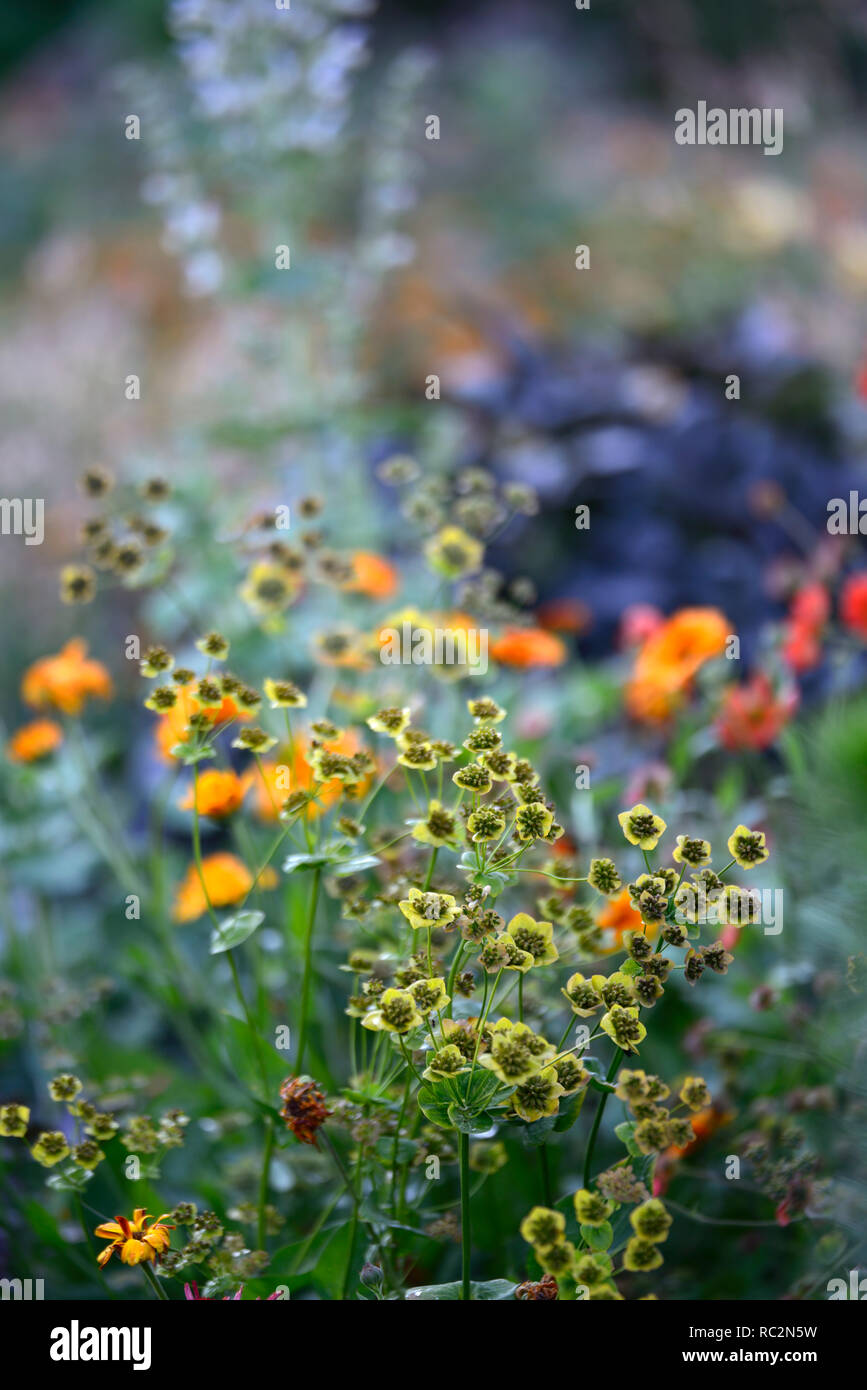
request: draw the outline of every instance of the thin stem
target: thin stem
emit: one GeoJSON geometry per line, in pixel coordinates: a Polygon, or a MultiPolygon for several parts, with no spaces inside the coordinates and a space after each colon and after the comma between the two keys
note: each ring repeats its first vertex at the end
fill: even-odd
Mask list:
{"type": "MultiPolygon", "coordinates": [[[[610,1092],[606,1091],[600,1101],[590,1134],[585,1159],[583,1177],[583,1184],[586,1189],[591,1181],[592,1159],[596,1140],[605,1108],[610,1092]]],[[[606,1081],[612,1081],[620,1065],[623,1055],[623,1050],[617,1047],[606,1077],[606,1081]]]]}
{"type": "Polygon", "coordinates": [[[306,1045],[313,950],[313,933],[321,880],[321,866],[317,866],[313,872],[313,883],[306,927],[304,950],[304,959],[298,1051],[296,1061],[296,1073],[301,1074],[306,1045]]]}
{"type": "Polygon", "coordinates": [[[461,1300],[471,1301],[470,1265],[471,1251],[470,1179],[469,1160],[469,1134],[461,1130],[459,1138],[460,1150],[460,1182],[462,1263],[461,1300]]]}
{"type": "Polygon", "coordinates": [[[259,1250],[265,1250],[266,1232],[265,1228],[268,1181],[272,1151],[274,1142],[274,1125],[273,1120],[269,1119],[266,1125],[265,1141],[259,1187],[257,1221],[257,1245],[259,1250]]]}
{"type": "Polygon", "coordinates": [[[141,1264],[142,1271],[146,1279],[154,1290],[157,1298],[163,1301],[169,1301],[168,1295],[162,1286],[156,1275],[150,1267],[148,1261],[144,1260],[141,1264]]]}

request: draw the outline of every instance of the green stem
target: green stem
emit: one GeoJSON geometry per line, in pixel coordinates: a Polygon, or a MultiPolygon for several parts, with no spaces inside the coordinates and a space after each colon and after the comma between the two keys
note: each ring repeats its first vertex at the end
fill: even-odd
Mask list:
{"type": "Polygon", "coordinates": [[[462,1268],[461,1297],[463,1301],[471,1301],[470,1265],[471,1249],[470,1182],[469,1157],[469,1135],[461,1130],[459,1138],[460,1148],[460,1180],[462,1268]]]}
{"type": "Polygon", "coordinates": [[[304,948],[304,960],[298,1052],[296,1062],[296,1072],[301,1075],[306,1043],[310,988],[312,971],[313,937],[315,918],[318,902],[321,878],[321,866],[317,866],[313,872],[313,884],[306,928],[304,948]]]}
{"type": "MultiPolygon", "coordinates": [[[[583,1175],[583,1186],[588,1189],[591,1178],[592,1159],[596,1141],[607,1101],[610,1092],[606,1092],[602,1097],[595,1116],[588,1142],[583,1175]]],[[[606,1077],[606,1081],[612,1081],[620,1065],[623,1055],[623,1050],[617,1047],[606,1077]]]]}
{"type": "Polygon", "coordinates": [[[170,1301],[167,1294],[147,1261],[143,1261],[140,1266],[146,1279],[154,1290],[158,1299],[164,1301],[170,1301]]]}
{"type": "Polygon", "coordinates": [[[265,1250],[266,1232],[265,1228],[268,1181],[272,1151],[274,1142],[274,1125],[273,1120],[269,1119],[266,1125],[265,1140],[259,1190],[257,1220],[257,1245],[259,1250],[265,1250]]]}

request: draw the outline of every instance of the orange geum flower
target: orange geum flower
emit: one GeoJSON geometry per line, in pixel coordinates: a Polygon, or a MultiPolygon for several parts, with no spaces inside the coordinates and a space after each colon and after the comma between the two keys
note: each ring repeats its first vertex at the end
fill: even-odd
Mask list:
{"type": "Polygon", "coordinates": [[[356,592],[373,599],[382,600],[391,598],[396,592],[399,586],[399,575],[397,569],[381,556],[373,552],[357,551],[351,557],[353,576],[343,587],[348,592],[356,592]]]}
{"type": "MultiPolygon", "coordinates": [[[[642,932],[644,928],[641,913],[633,906],[628,889],[624,888],[617,896],[609,901],[596,919],[597,926],[613,934],[606,941],[602,954],[610,954],[623,949],[623,938],[626,931],[642,932]]],[[[646,933],[650,937],[656,934],[656,928],[648,927],[646,933]]]]}
{"type": "MultiPolygon", "coordinates": [[[[321,783],[315,781],[313,765],[308,759],[311,752],[304,737],[296,735],[291,754],[274,762],[263,762],[261,770],[248,774],[254,792],[256,812],[262,820],[273,821],[277,819],[283,803],[290,794],[296,792],[315,793],[316,798],[308,803],[306,814],[311,819],[318,817],[338,799],[345,788],[337,777],[321,783]]],[[[348,729],[335,739],[325,739],[321,745],[327,751],[350,757],[362,750],[362,742],[354,729],[348,729]]],[[[371,777],[362,777],[357,784],[358,794],[363,796],[370,785],[371,777]]]]}
{"type": "Polygon", "coordinates": [[[110,698],[113,692],[111,679],[103,664],[87,657],[87,644],[80,638],[70,640],[59,653],[41,658],[28,668],[22,679],[21,694],[25,703],[36,708],[52,707],[67,715],[79,715],[89,697],[110,698]]]}
{"type": "MultiPolygon", "coordinates": [[[[175,921],[186,922],[196,920],[208,911],[208,906],[219,908],[235,904],[246,898],[254,883],[253,876],[241,860],[229,852],[218,852],[203,858],[201,877],[195,863],[190,865],[176,893],[174,911],[175,921]]],[[[277,881],[274,870],[266,869],[258,878],[258,888],[273,887],[277,881]]]]}
{"type": "Polygon", "coordinates": [[[152,1226],[144,1208],[136,1208],[131,1221],[122,1216],[117,1216],[115,1220],[103,1223],[95,1229],[95,1236],[112,1242],[97,1256],[97,1263],[102,1267],[108,1262],[115,1250],[119,1251],[122,1263],[129,1265],[136,1265],[144,1261],[155,1263],[170,1246],[170,1232],[175,1227],[166,1224],[167,1214],[160,1215],[152,1226]]]}
{"type": "Polygon", "coordinates": [[[523,669],[535,667],[552,667],[562,665],[567,657],[567,649],[563,642],[551,632],[535,627],[510,627],[489,646],[490,655],[501,664],[523,669]]]}
{"type": "MultiPolygon", "coordinates": [[[[177,687],[177,700],[173,707],[160,715],[155,734],[158,751],[166,759],[173,758],[172,749],[185,741],[190,717],[198,711],[199,704],[196,698],[197,682],[191,682],[177,687]]],[[[212,726],[217,727],[234,720],[243,720],[252,716],[241,708],[230,695],[224,695],[219,705],[208,710],[212,726]]]]}
{"type": "Polygon", "coordinates": [[[626,692],[626,706],[633,717],[644,722],[662,722],[670,716],[689,689],[696,674],[706,662],[724,651],[730,628],[728,621],[719,610],[712,608],[685,608],[674,614],[652,632],[639,651],[626,692]]]}
{"type": "Polygon", "coordinates": [[[223,819],[230,816],[239,809],[248,786],[233,770],[208,769],[199,774],[195,787],[191,785],[184,799],[178,803],[181,810],[191,810],[195,806],[198,814],[216,819],[223,819]]]}
{"type": "Polygon", "coordinates": [[[12,735],[7,746],[7,755],[10,760],[16,762],[33,762],[45,757],[57,749],[63,741],[63,734],[61,728],[55,721],[47,719],[36,719],[22,726],[12,735]]]}

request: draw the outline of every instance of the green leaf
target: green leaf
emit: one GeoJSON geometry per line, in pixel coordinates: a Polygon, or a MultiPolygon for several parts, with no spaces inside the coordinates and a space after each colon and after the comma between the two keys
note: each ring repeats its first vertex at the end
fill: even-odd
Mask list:
{"type": "Polygon", "coordinates": [[[564,1132],[570,1129],[576,1122],[581,1112],[589,1088],[585,1086],[573,1095],[562,1099],[560,1103],[560,1112],[555,1121],[554,1128],[556,1132],[564,1132]]]}
{"type": "Polygon", "coordinates": [[[536,1147],[545,1143],[556,1125],[557,1116],[545,1116],[534,1122],[524,1122],[521,1127],[521,1137],[524,1144],[529,1147],[536,1147]]]}
{"type": "Polygon", "coordinates": [[[314,853],[290,854],[283,862],[283,871],[288,874],[298,871],[307,871],[316,868],[328,868],[332,874],[339,877],[354,874],[375,866],[381,862],[379,856],[355,852],[352,846],[344,842],[332,842],[322,847],[314,853]]]}
{"type": "Polygon", "coordinates": [[[178,743],[171,748],[171,755],[185,765],[193,765],[203,760],[215,758],[215,750],[208,747],[196,748],[184,743],[178,743]]]}
{"type": "Polygon", "coordinates": [[[633,1137],[636,1126],[635,1122],[629,1121],[625,1121],[615,1126],[615,1134],[626,1147],[630,1155],[634,1157],[643,1157],[642,1152],[635,1143],[633,1137]]]}
{"type": "Polygon", "coordinates": [[[210,955],[219,954],[231,949],[243,942],[264,922],[264,914],[260,911],[244,911],[224,920],[211,932],[210,955]]]}
{"type": "Polygon", "coordinates": [[[431,1086],[424,1086],[418,1092],[418,1104],[425,1116],[434,1123],[443,1128],[451,1128],[451,1123],[448,1112],[449,1106],[447,1102],[439,1099],[431,1086]]]}
{"type": "Polygon", "coordinates": [[[448,1119],[450,1126],[463,1133],[471,1135],[484,1133],[492,1128],[495,1122],[495,1117],[488,1111],[465,1107],[456,1103],[452,1103],[447,1108],[448,1119]]]}
{"type": "Polygon", "coordinates": [[[594,1251],[603,1251],[608,1249],[612,1244],[614,1233],[611,1223],[607,1221],[600,1226],[581,1225],[580,1230],[583,1241],[594,1251]]]}
{"type": "MultiPolygon", "coordinates": [[[[505,1279],[496,1279],[483,1282],[472,1282],[470,1287],[472,1301],[502,1301],[511,1299],[514,1295],[517,1285],[505,1279]]],[[[421,1300],[426,1301],[459,1301],[461,1297],[461,1282],[422,1286],[406,1291],[405,1301],[421,1300]]]]}

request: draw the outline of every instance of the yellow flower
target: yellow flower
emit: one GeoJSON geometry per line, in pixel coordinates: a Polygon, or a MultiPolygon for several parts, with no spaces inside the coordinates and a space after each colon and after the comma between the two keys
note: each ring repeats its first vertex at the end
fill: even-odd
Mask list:
{"type": "Polygon", "coordinates": [[[240,596],[250,609],[261,616],[266,617],[279,613],[289,606],[296,596],[298,589],[297,583],[287,569],[279,565],[259,561],[252,565],[240,590],[240,596]]]}
{"type": "Polygon", "coordinates": [[[618,820],[628,842],[639,847],[644,851],[651,851],[655,849],[661,836],[666,828],[666,823],[641,802],[629,810],[619,814],[618,820]]]}
{"type": "Polygon", "coordinates": [[[732,834],[727,843],[728,850],[738,865],[745,870],[750,869],[768,860],[769,852],[765,844],[765,833],[753,831],[743,825],[739,825],[732,834]]]}
{"type": "Polygon", "coordinates": [[[484,553],[484,545],[459,527],[450,525],[443,528],[426,543],[424,553],[432,568],[450,579],[456,579],[480,569],[484,553]]]}
{"type": "MultiPolygon", "coordinates": [[[[193,921],[208,911],[208,902],[214,908],[229,906],[245,899],[253,885],[253,876],[240,859],[228,852],[219,852],[206,857],[202,862],[202,879],[195,864],[191,864],[175,896],[174,919],[181,922],[193,921]]],[[[257,887],[262,888],[273,887],[277,880],[274,870],[267,870],[259,876],[257,887]]]]}
{"type": "Polygon", "coordinates": [[[413,839],[436,848],[448,847],[453,848],[458,844],[460,837],[460,827],[456,817],[437,800],[432,800],[429,805],[426,819],[416,822],[412,832],[413,839]]]}
{"type": "Polygon", "coordinates": [[[112,1242],[98,1255],[97,1262],[101,1267],[108,1262],[115,1250],[119,1251],[122,1263],[129,1265],[136,1265],[144,1261],[155,1263],[170,1245],[170,1231],[175,1227],[166,1224],[167,1214],[160,1215],[152,1226],[144,1208],[136,1208],[131,1221],[122,1216],[117,1216],[115,1220],[103,1223],[95,1229],[95,1236],[112,1242]]]}
{"type": "Polygon", "coordinates": [[[423,1024],[423,1017],[417,1008],[413,995],[408,991],[390,988],[381,995],[378,1007],[370,1012],[361,1020],[362,1026],[374,1031],[385,1030],[402,1035],[423,1024]]]}
{"type": "Polygon", "coordinates": [[[533,959],[533,965],[543,965],[555,962],[560,957],[553,940],[553,925],[549,922],[536,922],[529,914],[522,912],[512,918],[506,929],[519,950],[529,953],[533,959]]]}
{"type": "Polygon", "coordinates": [[[307,704],[307,697],[292,681],[276,681],[270,678],[266,678],[263,683],[264,692],[271,704],[271,708],[304,708],[307,704]]]}
{"type": "Polygon", "coordinates": [[[225,819],[239,809],[249,785],[249,781],[242,781],[233,770],[208,769],[199,774],[195,788],[191,785],[184,799],[179,802],[180,809],[189,810],[195,805],[198,814],[216,819],[225,819]]]}
{"type": "Polygon", "coordinates": [[[36,708],[51,706],[68,715],[78,715],[89,697],[108,699],[112,693],[112,683],[107,671],[99,662],[87,658],[87,644],[80,639],[71,639],[58,654],[41,658],[26,671],[22,679],[21,694],[25,703],[36,708]]]}
{"type": "Polygon", "coordinates": [[[8,1138],[25,1136],[30,1116],[30,1111],[28,1107],[16,1104],[8,1104],[0,1107],[0,1137],[8,1138]]]}
{"type": "Polygon", "coordinates": [[[46,1167],[51,1167],[69,1156],[70,1150],[65,1135],[60,1131],[41,1132],[31,1152],[37,1162],[46,1167]]]}
{"type": "Polygon", "coordinates": [[[533,1245],[537,1250],[544,1251],[563,1241],[566,1228],[566,1219],[562,1213],[553,1209],[538,1206],[533,1208],[521,1223],[520,1234],[527,1243],[533,1245]]]}
{"type": "Polygon", "coordinates": [[[412,998],[416,1006],[423,1015],[444,1009],[450,1003],[450,998],[447,993],[444,979],[440,977],[434,977],[415,981],[407,991],[412,998]]]}
{"type": "Polygon", "coordinates": [[[544,1068],[519,1085],[512,1097],[512,1104],[516,1113],[526,1121],[531,1122],[557,1113],[559,1105],[559,1097],[565,1093],[565,1089],[559,1082],[556,1069],[551,1066],[544,1068]]]}
{"type": "Polygon", "coordinates": [[[373,731],[382,733],[397,739],[407,727],[410,721],[410,707],[388,707],[379,710],[376,714],[369,717],[366,722],[373,731]]]}
{"type": "Polygon", "coordinates": [[[400,901],[398,905],[403,915],[414,929],[429,928],[445,928],[458,916],[458,909],[455,897],[446,893],[426,892],[412,886],[409,891],[408,899],[400,901]]]}

